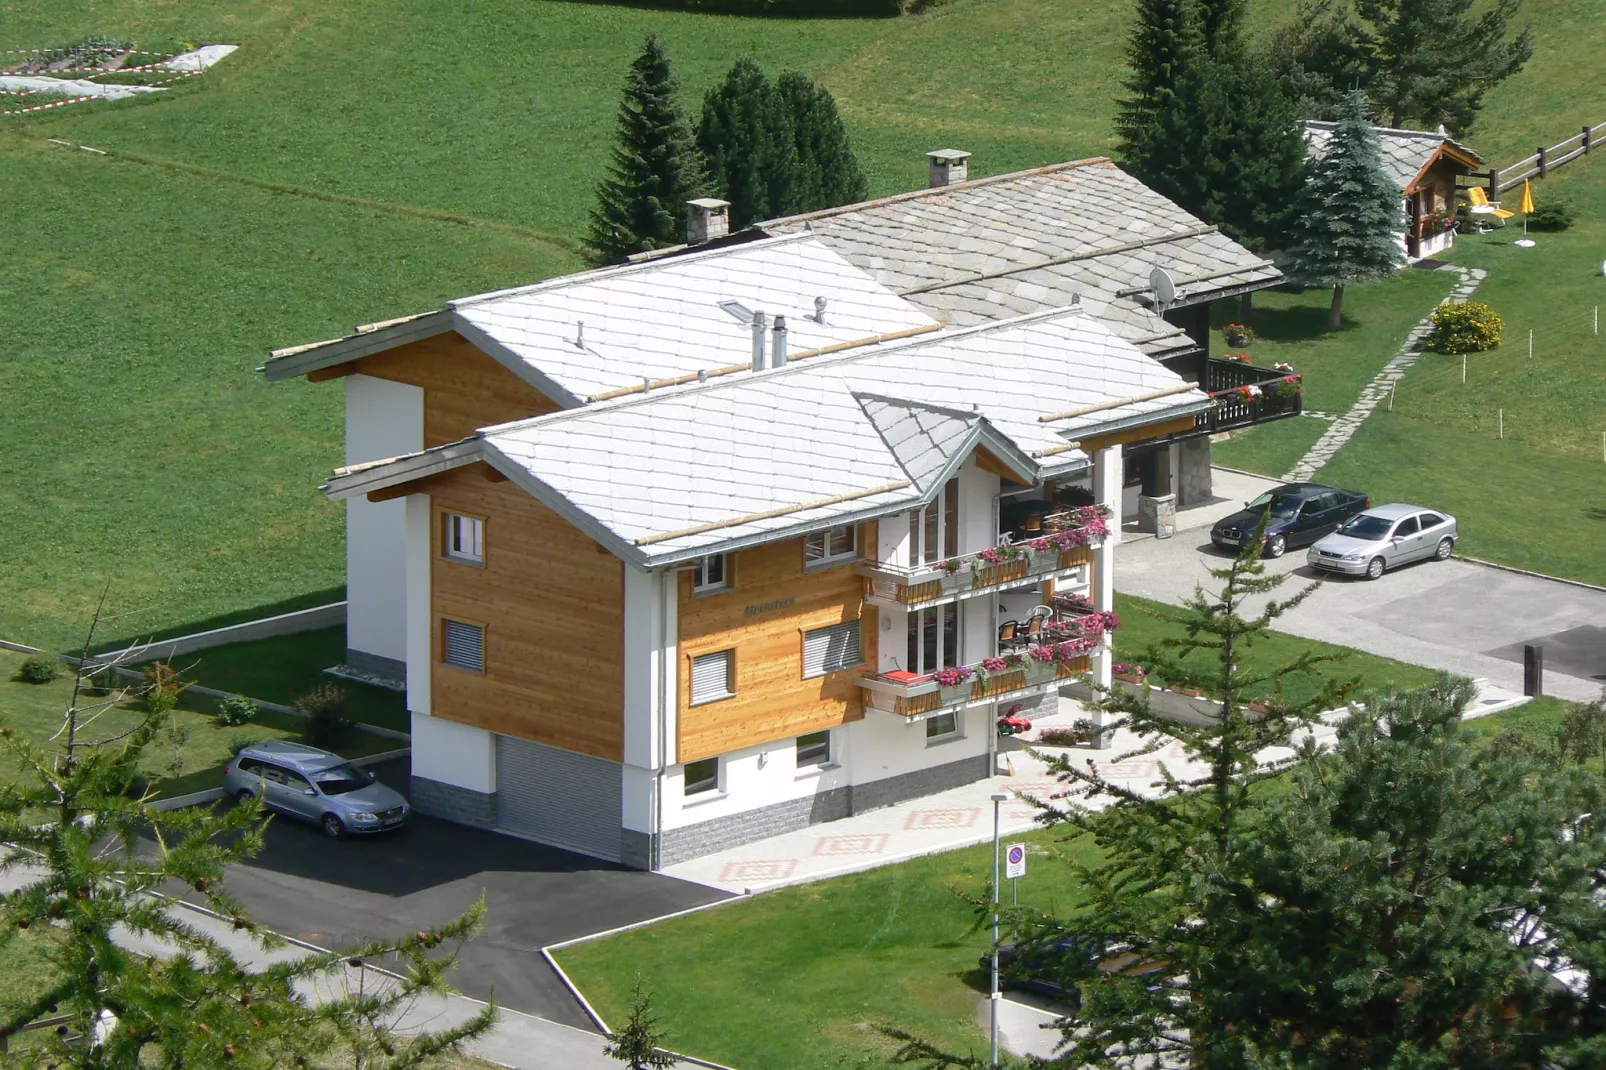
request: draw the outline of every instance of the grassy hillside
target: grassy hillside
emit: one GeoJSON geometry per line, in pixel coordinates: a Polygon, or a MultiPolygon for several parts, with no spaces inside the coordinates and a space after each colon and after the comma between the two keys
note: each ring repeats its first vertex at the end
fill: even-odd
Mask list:
{"type": "MultiPolygon", "coordinates": [[[[973,150],[976,175],[1107,151],[1130,4],[1069,0],[958,0],[930,15],[894,20],[766,20],[548,0],[364,0],[340,5],[296,0],[63,0],[8,8],[1,48],[56,45],[99,32],[158,47],[177,40],[237,42],[242,48],[214,70],[163,95],[0,120],[0,299],[9,343],[0,352],[0,499],[10,519],[0,550],[0,636],[53,645],[70,641],[109,576],[124,635],[162,632],[325,596],[342,581],[339,514],[314,490],[340,456],[340,389],[293,384],[269,388],[251,372],[267,348],[321,337],[477,290],[527,282],[580,266],[576,244],[610,140],[622,71],[648,31],[665,37],[695,103],[739,54],[751,53],[773,71],[799,67],[834,89],[877,195],[922,185],[925,150],[949,144],[973,150]],[[51,136],[112,150],[110,158],[48,144],[51,136]],[[475,228],[428,217],[443,212],[496,225],[475,228]]],[[[1576,78],[1606,41],[1585,0],[1528,0],[1540,42],[1532,68],[1491,99],[1477,144],[1514,155],[1606,113],[1606,80],[1576,78]]],[[[1261,27],[1292,16],[1295,0],[1256,0],[1261,27]]]]}

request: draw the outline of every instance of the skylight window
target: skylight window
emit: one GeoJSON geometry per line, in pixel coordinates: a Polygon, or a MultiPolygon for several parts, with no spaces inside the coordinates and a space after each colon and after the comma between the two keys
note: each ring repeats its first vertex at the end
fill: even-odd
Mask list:
{"type": "Polygon", "coordinates": [[[751,324],[754,318],[754,312],[736,300],[721,301],[718,306],[743,324],[751,324]]]}

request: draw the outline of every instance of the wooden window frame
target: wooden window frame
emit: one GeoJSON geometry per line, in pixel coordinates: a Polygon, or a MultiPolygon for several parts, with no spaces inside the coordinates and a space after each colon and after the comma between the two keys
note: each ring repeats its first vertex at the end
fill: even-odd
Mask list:
{"type": "Polygon", "coordinates": [[[437,555],[440,559],[469,567],[484,568],[487,554],[489,517],[443,506],[436,506],[437,555]],[[480,525],[480,556],[476,558],[455,554],[450,549],[450,520],[453,516],[478,521],[480,525]]]}
{"type": "Polygon", "coordinates": [[[437,617],[436,637],[439,644],[438,653],[434,661],[436,666],[483,678],[489,677],[488,666],[489,627],[486,623],[455,616],[442,614],[437,617]],[[477,670],[454,664],[446,660],[447,654],[446,630],[448,621],[481,629],[481,668],[477,670]]]}

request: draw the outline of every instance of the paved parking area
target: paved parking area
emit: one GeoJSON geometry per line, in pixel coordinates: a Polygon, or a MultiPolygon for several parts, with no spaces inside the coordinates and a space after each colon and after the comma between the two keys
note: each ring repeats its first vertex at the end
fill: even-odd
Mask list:
{"type": "MultiPolygon", "coordinates": [[[[590,1023],[538,952],[541,947],[725,898],[725,892],[662,875],[641,872],[519,839],[422,817],[402,833],[332,842],[315,827],[277,817],[267,831],[265,849],[256,859],[231,871],[228,885],[258,921],[275,931],[324,947],[340,947],[367,939],[416,931],[460,914],[484,892],[488,908],[484,932],[464,949],[455,983],[465,994],[570,1026],[590,1029],[590,1023]]],[[[405,759],[376,767],[381,780],[406,793],[408,768],[405,759]]]]}
{"type": "MultiPolygon", "coordinates": [[[[1305,565],[1303,547],[1267,564],[1271,571],[1293,576],[1277,593],[1284,598],[1297,589],[1297,581],[1326,580],[1322,588],[1276,623],[1279,630],[1491,681],[1520,692],[1523,683],[1522,644],[1547,643],[1546,693],[1574,700],[1589,700],[1600,694],[1606,678],[1606,592],[1455,560],[1409,564],[1374,582],[1321,575],[1305,565]]],[[[1128,538],[1117,554],[1116,590],[1176,604],[1189,595],[1197,583],[1212,584],[1206,569],[1225,566],[1228,556],[1210,546],[1206,527],[1179,530],[1172,539],[1128,538]]]]}

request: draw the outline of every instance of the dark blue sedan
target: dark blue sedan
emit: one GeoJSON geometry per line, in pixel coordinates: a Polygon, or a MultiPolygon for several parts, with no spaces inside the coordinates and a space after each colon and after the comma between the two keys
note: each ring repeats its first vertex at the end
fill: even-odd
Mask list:
{"type": "Polygon", "coordinates": [[[1245,508],[1218,521],[1212,528],[1211,541],[1219,549],[1235,553],[1254,535],[1264,515],[1270,510],[1265,535],[1264,557],[1280,558],[1289,548],[1311,544],[1332,532],[1351,517],[1370,507],[1370,497],[1360,492],[1311,483],[1289,483],[1269,490],[1247,503],[1245,508]]]}

